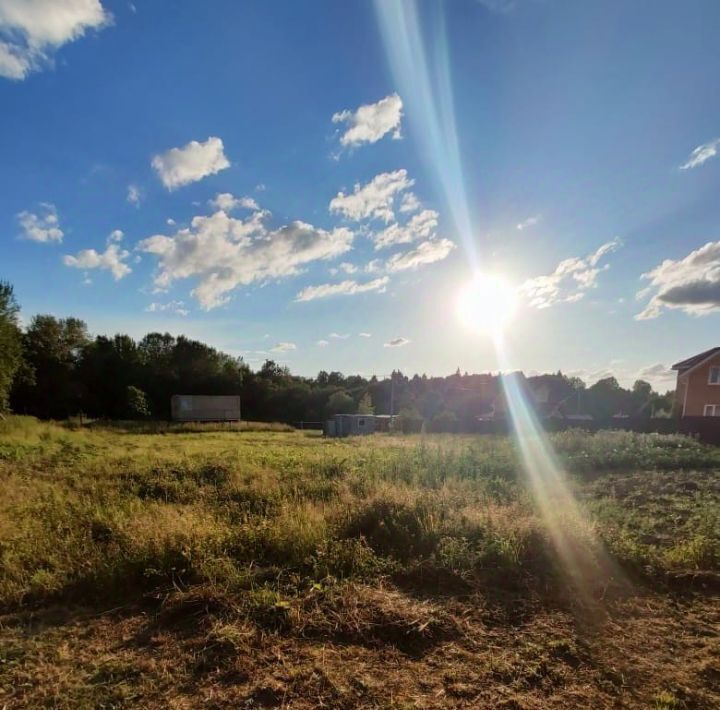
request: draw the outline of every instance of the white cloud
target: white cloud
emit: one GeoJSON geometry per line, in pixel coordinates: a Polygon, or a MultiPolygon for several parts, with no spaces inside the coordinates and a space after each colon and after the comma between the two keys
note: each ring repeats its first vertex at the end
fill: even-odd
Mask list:
{"type": "Polygon", "coordinates": [[[326,347],[330,344],[328,340],[322,339],[321,339],[316,342],[316,344],[317,346],[322,347],[326,347]]]}
{"type": "Polygon", "coordinates": [[[400,128],[403,104],[401,98],[396,94],[392,94],[373,104],[362,105],[355,111],[346,110],[334,114],[332,118],[333,123],[345,123],[348,127],[340,139],[342,146],[347,147],[354,147],[367,143],[375,143],[392,130],[394,139],[399,139],[401,135],[400,128]]]}
{"type": "Polygon", "coordinates": [[[699,166],[717,155],[720,144],[720,139],[714,139],[714,140],[696,147],[691,153],[687,161],[679,167],[682,170],[692,169],[699,166]]]}
{"type": "Polygon", "coordinates": [[[297,348],[296,344],[291,342],[278,342],[275,346],[271,348],[271,352],[281,353],[296,350],[297,348]]]}
{"type": "Polygon", "coordinates": [[[204,142],[192,141],[180,148],[174,148],[153,157],[151,163],[166,188],[170,190],[195,182],[229,167],[230,164],[224,153],[223,141],[217,137],[210,137],[204,142]]]}
{"type": "Polygon", "coordinates": [[[347,262],[343,262],[338,265],[340,270],[347,274],[353,274],[359,271],[357,267],[351,263],[347,262]]]}
{"type": "Polygon", "coordinates": [[[413,269],[445,259],[456,246],[453,242],[447,239],[440,239],[426,241],[420,244],[414,249],[407,252],[395,254],[387,261],[386,266],[387,270],[392,273],[409,269],[413,269]]]}
{"type": "Polygon", "coordinates": [[[386,248],[393,245],[410,243],[424,239],[430,239],[434,237],[438,224],[438,212],[427,209],[415,215],[403,226],[395,222],[373,236],[376,250],[386,248]]]}
{"type": "Polygon", "coordinates": [[[637,373],[639,378],[647,381],[656,386],[657,383],[664,383],[666,384],[676,379],[676,373],[668,367],[661,363],[657,363],[643,368],[637,373]]]}
{"type": "Polygon", "coordinates": [[[228,212],[241,208],[257,211],[261,209],[253,197],[236,197],[229,193],[218,193],[214,199],[209,200],[209,204],[216,209],[219,209],[228,212]]]}
{"type": "Polygon", "coordinates": [[[387,348],[391,348],[402,347],[407,345],[412,341],[404,337],[397,337],[383,344],[387,348]]]}
{"type": "Polygon", "coordinates": [[[622,243],[618,237],[600,246],[595,252],[584,258],[574,257],[563,260],[551,274],[539,276],[527,280],[521,285],[520,290],[527,298],[530,306],[541,309],[561,303],[570,303],[575,302],[583,298],[588,290],[596,287],[598,275],[610,267],[606,264],[600,268],[599,263],[603,257],[621,247],[622,243]]]}
{"type": "Polygon", "coordinates": [[[65,44],[80,39],[88,29],[101,29],[112,21],[112,16],[102,6],[99,0],[0,0],[0,76],[14,80],[23,80],[31,73],[52,65],[55,52],[65,44]]]}
{"type": "Polygon", "coordinates": [[[136,206],[139,206],[142,198],[142,195],[139,187],[134,184],[130,184],[127,188],[127,192],[126,201],[136,206]]]}
{"type": "Polygon", "coordinates": [[[111,232],[107,239],[108,244],[115,242],[119,242],[123,240],[124,234],[122,230],[116,229],[111,232]]]}
{"type": "Polygon", "coordinates": [[[372,336],[372,334],[368,332],[362,332],[358,333],[358,336],[364,338],[371,338],[372,336]]]}
{"type": "Polygon", "coordinates": [[[333,332],[328,337],[332,339],[336,339],[345,340],[349,339],[350,335],[349,333],[339,334],[341,333],[333,332]]]}
{"type": "Polygon", "coordinates": [[[399,210],[403,213],[410,213],[418,210],[421,206],[420,202],[416,195],[412,192],[408,192],[403,195],[400,206],[399,210]]]}
{"type": "Polygon", "coordinates": [[[351,280],[346,280],[339,283],[309,286],[301,290],[296,296],[295,301],[302,302],[339,295],[353,295],[373,291],[383,292],[389,280],[388,277],[381,277],[371,281],[362,283],[351,280]]]}
{"type": "Polygon", "coordinates": [[[538,224],[541,220],[541,215],[537,215],[529,217],[515,226],[518,230],[522,231],[538,224]]]}
{"type": "Polygon", "coordinates": [[[357,221],[365,219],[381,219],[388,223],[394,218],[393,205],[396,196],[413,185],[415,181],[408,178],[406,169],[400,169],[393,172],[379,174],[365,185],[355,184],[353,192],[346,195],[342,191],[330,201],[329,208],[331,213],[339,213],[351,220],[357,221]]]}
{"type": "Polygon", "coordinates": [[[369,262],[366,265],[363,269],[365,273],[372,274],[380,273],[383,269],[383,264],[382,260],[378,259],[374,259],[369,262]]]}
{"type": "Polygon", "coordinates": [[[638,320],[652,319],[659,316],[664,308],[677,309],[694,316],[704,315],[720,310],[720,241],[708,243],[679,260],[666,260],[640,277],[650,282],[648,287],[640,291],[637,295],[640,300],[652,296],[643,311],[634,317],[638,320]]]}
{"type": "Polygon", "coordinates": [[[192,219],[190,227],[181,229],[171,236],[156,235],[140,242],[139,249],[157,256],[159,263],[154,286],[164,290],[175,280],[195,277],[200,281],[192,293],[204,309],[208,310],[226,303],[229,299],[228,294],[239,286],[297,275],[303,266],[314,261],[331,259],[350,250],[354,235],[352,231],[341,227],[328,231],[297,221],[272,231],[267,230],[262,221],[265,215],[262,211],[254,213],[244,220],[232,218],[220,210],[209,216],[197,216],[192,219]]]}
{"type": "Polygon", "coordinates": [[[164,304],[155,302],[151,303],[145,310],[148,312],[155,312],[172,313],[185,317],[191,312],[185,306],[184,301],[176,301],[174,300],[164,304]]]}
{"type": "Polygon", "coordinates": [[[67,266],[86,270],[93,269],[109,270],[117,282],[133,270],[124,262],[130,254],[127,250],[121,250],[117,243],[113,243],[108,245],[104,252],[98,252],[94,249],[88,249],[82,250],[75,256],[69,255],[63,256],[63,263],[67,266]]]}
{"type": "Polygon", "coordinates": [[[49,203],[41,203],[42,214],[37,214],[26,211],[20,212],[17,216],[18,221],[23,230],[23,238],[34,241],[46,243],[55,241],[60,242],[62,241],[64,234],[60,227],[57,211],[54,205],[49,203]]]}
{"type": "Polygon", "coordinates": [[[359,270],[357,266],[349,262],[341,262],[337,267],[333,267],[329,269],[329,273],[334,276],[335,276],[342,272],[343,273],[350,275],[357,273],[359,270]]]}

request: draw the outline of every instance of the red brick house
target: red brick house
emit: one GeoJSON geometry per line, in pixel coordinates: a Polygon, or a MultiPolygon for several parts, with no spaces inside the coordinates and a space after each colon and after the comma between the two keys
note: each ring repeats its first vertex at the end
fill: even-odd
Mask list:
{"type": "Polygon", "coordinates": [[[673,365],[672,369],[678,371],[676,390],[676,404],[683,417],[720,416],[720,347],[715,347],[673,365]]]}

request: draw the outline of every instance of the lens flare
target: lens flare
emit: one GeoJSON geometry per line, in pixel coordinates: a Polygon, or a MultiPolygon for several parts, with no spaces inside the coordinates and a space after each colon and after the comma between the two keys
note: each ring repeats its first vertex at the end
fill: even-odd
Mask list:
{"type": "Polygon", "coordinates": [[[495,338],[499,337],[512,319],[517,307],[517,296],[516,291],[505,279],[498,275],[489,274],[477,274],[473,281],[462,289],[457,300],[457,314],[461,322],[469,329],[495,338]]]}
{"type": "Polygon", "coordinates": [[[423,11],[434,14],[426,25],[429,40],[427,46],[415,0],[375,0],[375,11],[392,74],[407,111],[408,118],[441,193],[444,197],[458,235],[473,266],[477,268],[476,243],[467,198],[456,124],[444,10],[443,3],[423,3],[423,11]]]}
{"type": "MultiPolygon", "coordinates": [[[[433,175],[450,211],[456,232],[463,244],[471,269],[479,270],[476,241],[477,233],[473,228],[462,167],[450,74],[450,57],[444,13],[449,3],[422,3],[423,11],[434,14],[423,29],[415,0],[375,0],[375,10],[392,73],[425,158],[432,168],[433,175]]],[[[606,578],[614,575],[613,568],[600,543],[593,537],[592,526],[575,500],[562,468],[542,427],[536,419],[532,404],[517,377],[502,377],[505,398],[525,476],[539,512],[547,528],[558,558],[567,575],[574,581],[579,592],[587,591],[600,570],[606,578]]],[[[470,328],[484,332],[492,337],[501,371],[513,370],[501,336],[515,312],[516,292],[498,277],[482,276],[475,279],[459,296],[458,315],[470,328]]]]}

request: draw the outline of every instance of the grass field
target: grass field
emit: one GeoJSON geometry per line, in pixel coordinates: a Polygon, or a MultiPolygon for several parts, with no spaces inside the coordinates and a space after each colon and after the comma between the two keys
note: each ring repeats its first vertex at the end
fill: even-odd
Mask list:
{"type": "Polygon", "coordinates": [[[582,514],[565,516],[557,500],[552,524],[538,512],[511,440],[502,437],[381,435],[328,441],[314,433],[259,426],[228,430],[218,427],[59,426],[16,416],[0,423],[0,707],[479,708],[615,707],[720,708],[720,451],[684,438],[616,432],[556,434],[551,440],[582,514]],[[553,527],[572,545],[576,569],[570,570],[553,543],[553,527]]]}

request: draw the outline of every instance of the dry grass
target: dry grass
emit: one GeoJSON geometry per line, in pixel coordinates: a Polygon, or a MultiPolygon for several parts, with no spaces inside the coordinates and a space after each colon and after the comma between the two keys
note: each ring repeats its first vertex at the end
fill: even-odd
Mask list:
{"type": "Polygon", "coordinates": [[[552,438],[584,516],[556,518],[582,567],[583,584],[561,564],[548,526],[537,511],[510,441],[497,437],[376,437],[332,442],[306,432],[197,430],[165,433],[127,427],[71,428],[16,417],[0,425],[0,707],[369,707],[611,707],[704,708],[720,704],[720,504],[719,452],[678,437],[566,432],[552,438]]]}

